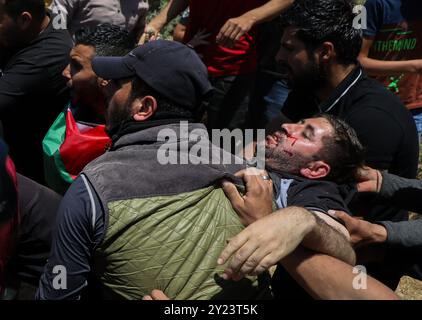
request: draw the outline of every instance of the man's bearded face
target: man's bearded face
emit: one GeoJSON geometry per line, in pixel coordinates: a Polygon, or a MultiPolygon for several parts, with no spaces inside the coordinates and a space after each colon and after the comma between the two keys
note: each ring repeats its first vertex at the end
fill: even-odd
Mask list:
{"type": "Polygon", "coordinates": [[[277,132],[267,136],[266,141],[266,168],[294,174],[299,174],[301,169],[306,168],[314,161],[321,160],[318,155],[323,147],[324,138],[332,135],[333,129],[330,123],[325,118],[313,118],[300,121],[294,124],[283,124],[277,132]]]}
{"type": "Polygon", "coordinates": [[[291,88],[314,91],[322,87],[326,84],[328,77],[327,72],[323,64],[319,60],[318,55],[314,52],[310,52],[303,41],[296,36],[298,29],[290,26],[285,29],[281,42],[280,48],[276,58],[277,62],[282,66],[287,76],[287,82],[291,88]]]}

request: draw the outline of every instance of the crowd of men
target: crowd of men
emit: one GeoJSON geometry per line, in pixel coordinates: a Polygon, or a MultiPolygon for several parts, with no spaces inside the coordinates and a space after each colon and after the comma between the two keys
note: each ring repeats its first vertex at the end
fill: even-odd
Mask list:
{"type": "Polygon", "coordinates": [[[284,299],[398,299],[394,292],[403,274],[422,280],[422,220],[409,221],[409,210],[421,213],[422,184],[417,178],[422,102],[422,3],[410,0],[366,0],[364,22],[357,24],[357,13],[351,0],[172,0],[147,22],[148,1],[84,1],[0,0],[0,299],[284,299]],[[215,130],[241,130],[244,138],[248,129],[266,129],[266,141],[255,141],[239,154],[236,139],[224,147],[209,136],[215,130]],[[181,15],[173,40],[160,40],[162,28],[181,15]],[[368,272],[366,290],[353,286],[357,264],[368,272]],[[255,167],[262,155],[266,168],[255,167]],[[258,152],[264,142],[265,154],[258,152]]]}

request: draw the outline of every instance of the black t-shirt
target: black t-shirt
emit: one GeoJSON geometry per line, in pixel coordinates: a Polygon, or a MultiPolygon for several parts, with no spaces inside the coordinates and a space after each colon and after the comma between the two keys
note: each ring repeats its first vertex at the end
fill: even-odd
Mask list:
{"type": "Polygon", "coordinates": [[[0,119],[3,124],[5,139],[10,148],[10,154],[16,165],[17,171],[38,181],[43,181],[42,158],[42,140],[49,127],[68,101],[69,97],[65,79],[61,74],[69,61],[69,54],[72,47],[72,40],[66,29],[54,29],[52,21],[47,28],[33,41],[27,46],[8,54],[3,53],[0,62],[0,68],[2,72],[0,79],[0,119]]]}
{"type": "MultiPolygon", "coordinates": [[[[283,114],[294,121],[309,117],[322,112],[338,116],[354,128],[360,140],[366,149],[366,160],[367,164],[376,168],[387,170],[391,173],[408,178],[415,178],[417,170],[419,151],[417,134],[415,125],[411,115],[398,98],[373,79],[368,78],[361,68],[357,67],[334,91],[326,101],[318,103],[315,97],[309,92],[301,92],[297,90],[292,90],[283,109],[283,114]]],[[[371,204],[365,206],[367,220],[406,220],[407,213],[394,208],[378,207],[371,204]]],[[[366,204],[373,199],[365,199],[366,204]]]]}
{"type": "Polygon", "coordinates": [[[294,206],[302,207],[311,211],[315,211],[327,214],[329,210],[336,210],[350,213],[347,205],[350,199],[349,195],[353,190],[343,188],[332,182],[319,180],[312,180],[285,173],[270,171],[270,175],[275,189],[275,201],[279,209],[294,206]]]}
{"type": "MultiPolygon", "coordinates": [[[[283,173],[270,172],[275,190],[275,200],[279,208],[284,208],[290,206],[296,206],[303,207],[311,211],[316,211],[328,214],[328,210],[338,210],[346,212],[350,214],[347,205],[350,200],[350,196],[353,192],[353,188],[349,186],[339,186],[334,183],[326,181],[312,180],[283,173]]],[[[280,264],[273,277],[272,284],[272,288],[276,299],[309,299],[310,297],[296,282],[280,264]]],[[[344,223],[336,219],[340,224],[344,223]]]]}

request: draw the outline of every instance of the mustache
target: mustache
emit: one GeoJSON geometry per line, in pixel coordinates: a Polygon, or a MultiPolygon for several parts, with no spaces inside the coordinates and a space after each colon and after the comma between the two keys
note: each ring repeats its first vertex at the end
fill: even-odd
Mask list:
{"type": "Polygon", "coordinates": [[[287,130],[283,127],[280,128],[272,133],[271,136],[274,136],[279,139],[280,138],[284,135],[284,136],[289,137],[289,134],[287,130]]]}

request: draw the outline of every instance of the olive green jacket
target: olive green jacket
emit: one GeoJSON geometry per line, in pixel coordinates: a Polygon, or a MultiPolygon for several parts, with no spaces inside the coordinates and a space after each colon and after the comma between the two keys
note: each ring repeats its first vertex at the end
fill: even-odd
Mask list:
{"type": "MultiPolygon", "coordinates": [[[[165,147],[176,151],[179,157],[192,156],[193,147],[199,145],[188,141],[201,141],[199,146],[208,147],[206,130],[202,125],[190,124],[188,130],[196,139],[188,139],[181,134],[179,124],[154,127],[124,136],[118,140],[112,151],[108,152],[87,166],[84,172],[102,202],[107,217],[105,238],[94,253],[94,271],[108,295],[126,299],[140,299],[154,289],[162,289],[171,299],[244,299],[269,298],[269,280],[266,274],[259,280],[253,276],[238,282],[226,281],[220,277],[225,267],[217,266],[217,259],[229,239],[239,233],[243,228],[238,217],[219,186],[222,179],[234,179],[233,173],[243,168],[243,164],[220,165],[200,164],[161,164],[157,156],[165,147]],[[163,129],[172,130],[177,133],[177,140],[165,142],[158,138],[163,129]],[[171,149],[177,144],[177,148],[171,149]]],[[[210,154],[223,151],[209,145],[210,154]]]]}

